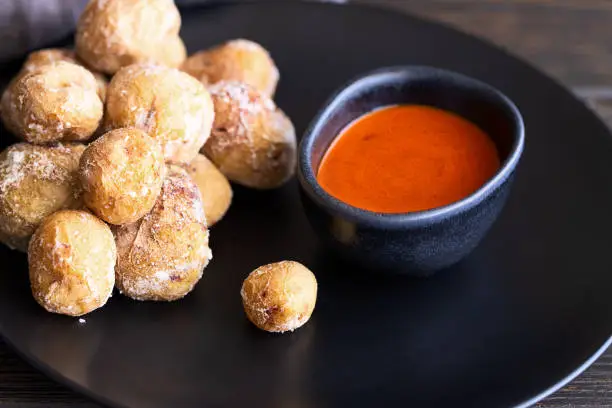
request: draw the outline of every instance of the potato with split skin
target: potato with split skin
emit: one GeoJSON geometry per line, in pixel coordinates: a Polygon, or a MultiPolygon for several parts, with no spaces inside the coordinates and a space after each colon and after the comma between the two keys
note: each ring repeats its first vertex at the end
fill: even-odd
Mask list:
{"type": "Polygon", "coordinates": [[[113,228],[118,250],[118,260],[116,268],[116,285],[122,294],[137,300],[172,301],[183,297],[189,293],[201,278],[204,269],[212,257],[212,253],[209,247],[209,233],[206,222],[201,197],[197,187],[184,169],[177,166],[169,166],[161,193],[153,209],[138,222],[113,228]]]}
{"type": "Polygon", "coordinates": [[[0,153],[0,241],[12,248],[25,252],[31,236],[45,217],[59,210],[80,208],[82,204],[81,188],[78,177],[79,160],[86,146],[79,144],[60,144],[53,146],[38,146],[19,142],[0,153]]]}
{"type": "Polygon", "coordinates": [[[91,0],[86,7],[77,24],[75,39],[77,55],[88,65],[101,72],[112,75],[122,67],[136,63],[155,63],[177,68],[186,58],[186,48],[179,36],[181,18],[173,0],[91,0]]]}
{"type": "Polygon", "coordinates": [[[313,273],[300,263],[292,261],[283,261],[262,266],[253,271],[244,281],[241,290],[241,296],[245,312],[249,320],[259,328],[269,332],[281,332],[292,331],[304,325],[310,318],[314,310],[317,297],[317,282],[313,273]]]}
{"type": "Polygon", "coordinates": [[[77,58],[75,52],[69,49],[61,48],[51,48],[36,51],[29,54],[22,67],[20,75],[29,72],[37,70],[43,66],[52,64],[59,61],[62,61],[80,65],[89,70],[96,80],[98,88],[98,94],[103,101],[105,99],[106,87],[108,83],[106,77],[102,74],[89,68],[80,62],[77,58]]]}
{"type": "Polygon", "coordinates": [[[210,227],[219,221],[225,214],[229,208],[231,203],[233,194],[231,186],[226,177],[217,169],[213,163],[202,154],[198,154],[194,160],[186,167],[189,174],[197,186],[201,194],[206,218],[208,226],[210,227]]]}
{"type": "Polygon", "coordinates": [[[244,82],[252,86],[268,96],[273,97],[280,77],[278,69],[268,51],[258,43],[244,39],[235,39],[209,49],[198,52],[189,57],[183,64],[181,69],[198,79],[205,85],[212,85],[220,81],[229,80],[244,82]]]}
{"type": "Polygon", "coordinates": [[[296,139],[294,127],[289,119],[274,103],[269,97],[245,83],[233,81],[223,81],[209,87],[215,108],[215,118],[211,135],[204,147],[203,152],[229,180],[255,189],[269,189],[279,187],[290,179],[294,174],[296,162],[296,139]]]}
{"type": "Polygon", "coordinates": [[[114,269],[116,261],[116,247],[111,230],[105,223],[87,212],[72,210],[64,210],[55,213],[44,220],[31,239],[28,251],[29,274],[32,292],[35,300],[49,312],[74,316],[84,315],[104,305],[111,296],[114,285],[114,269]]]}
{"type": "Polygon", "coordinates": [[[36,144],[46,144],[61,141],[87,141],[97,129],[103,116],[103,104],[98,93],[98,85],[93,75],[83,67],[69,62],[59,61],[38,68],[17,77],[3,95],[0,103],[2,118],[7,129],[25,141],[36,144]]]}
{"type": "Polygon", "coordinates": [[[80,162],[80,178],[83,189],[84,202],[98,217],[111,224],[119,225],[136,222],[150,211],[155,203],[160,192],[165,172],[164,158],[159,144],[144,132],[135,128],[124,128],[108,132],[89,145],[82,155],[80,162]]]}
{"type": "Polygon", "coordinates": [[[186,164],[192,161],[209,136],[214,116],[214,109],[210,95],[203,85],[189,75],[175,69],[152,65],[132,65],[122,69],[113,77],[107,91],[105,122],[103,128],[107,130],[125,127],[135,127],[146,132],[160,143],[166,161],[171,163],[186,164]]]}

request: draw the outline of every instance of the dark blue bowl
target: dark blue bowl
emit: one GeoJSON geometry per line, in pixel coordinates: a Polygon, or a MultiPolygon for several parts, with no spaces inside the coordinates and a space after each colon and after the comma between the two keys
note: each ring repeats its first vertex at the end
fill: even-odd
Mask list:
{"type": "Polygon", "coordinates": [[[510,190],[514,172],[523,150],[524,140],[524,124],[517,107],[501,92],[484,83],[457,73],[431,67],[409,66],[380,69],[359,77],[335,94],[313,121],[301,141],[299,149],[298,171],[302,200],[307,216],[316,232],[327,247],[345,259],[369,269],[425,276],[458,262],[475,248],[500,214],[510,190]],[[496,144],[502,164],[498,172],[475,193],[450,205],[426,211],[397,214],[376,213],[351,206],[331,196],[317,183],[316,174],[325,152],[344,127],[362,115],[380,107],[398,104],[417,104],[433,106],[456,113],[476,124],[488,134],[496,144]]]}

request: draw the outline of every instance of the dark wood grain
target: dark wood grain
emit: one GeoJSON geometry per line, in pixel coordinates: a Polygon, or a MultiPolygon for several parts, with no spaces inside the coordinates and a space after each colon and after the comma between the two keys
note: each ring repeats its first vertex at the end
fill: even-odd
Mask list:
{"type": "Polygon", "coordinates": [[[526,59],[563,82],[569,86],[612,85],[612,28],[612,1],[606,0],[360,0],[357,2],[375,3],[409,12],[426,18],[445,22],[486,39],[526,59]]]}
{"type": "MultiPolygon", "coordinates": [[[[524,58],[570,87],[612,127],[612,0],[354,0],[358,2],[369,2],[410,12],[427,18],[444,22],[487,39],[524,58]]],[[[0,341],[0,408],[97,408],[97,405],[43,376],[14,354],[5,344],[0,341]]],[[[593,366],[567,386],[536,406],[542,408],[612,408],[612,351],[608,351],[593,366]]]]}
{"type": "Polygon", "coordinates": [[[535,405],[539,408],[576,408],[580,407],[587,408],[595,408],[612,407],[612,352],[608,351],[590,368],[567,386],[557,392],[540,403],[535,405]]]}
{"type": "Polygon", "coordinates": [[[30,366],[14,353],[4,342],[0,339],[0,407],[8,407],[39,408],[47,407],[52,408],[68,407],[73,408],[99,408],[99,406],[90,402],[85,398],[50,380],[30,366]]]}

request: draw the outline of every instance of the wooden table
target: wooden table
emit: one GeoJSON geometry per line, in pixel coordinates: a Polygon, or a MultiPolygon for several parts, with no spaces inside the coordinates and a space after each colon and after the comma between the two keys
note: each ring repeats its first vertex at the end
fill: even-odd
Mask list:
{"type": "MultiPolygon", "coordinates": [[[[357,2],[371,2],[406,11],[431,19],[445,22],[487,39],[528,60],[569,87],[599,113],[612,128],[612,0],[353,0],[357,2]]],[[[0,408],[93,408],[98,406],[73,392],[47,379],[10,351],[5,344],[0,342],[0,408]]],[[[612,351],[610,351],[572,383],[536,406],[544,408],[595,408],[612,407],[612,351]]]]}

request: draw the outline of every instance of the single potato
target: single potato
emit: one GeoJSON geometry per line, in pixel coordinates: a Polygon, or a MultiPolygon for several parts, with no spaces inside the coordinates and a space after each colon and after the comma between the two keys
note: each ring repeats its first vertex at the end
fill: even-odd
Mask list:
{"type": "Polygon", "coordinates": [[[122,294],[137,300],[171,301],[181,298],[188,294],[202,277],[203,271],[212,257],[212,253],[209,247],[209,233],[206,222],[201,197],[197,187],[185,170],[176,166],[170,166],[159,197],[151,212],[135,223],[123,225],[114,229],[118,252],[118,260],[116,268],[116,285],[122,294]]]}
{"type": "Polygon", "coordinates": [[[91,0],[86,7],[77,24],[75,39],[77,55],[88,65],[101,72],[112,75],[121,68],[136,63],[153,63],[166,65],[172,67],[179,67],[186,57],[186,49],[179,35],[181,18],[173,0],[91,0]]]}
{"type": "Polygon", "coordinates": [[[103,104],[98,92],[98,85],[93,75],[81,66],[63,61],[58,61],[18,75],[3,94],[0,104],[2,118],[7,129],[25,141],[36,144],[46,144],[61,141],[87,141],[97,129],[103,116],[103,104]]]}
{"type": "Polygon", "coordinates": [[[87,212],[72,210],[64,210],[55,213],[45,219],[33,236],[28,251],[29,274],[32,291],[35,300],[49,312],[74,316],[84,315],[104,305],[111,296],[114,285],[114,269],[116,261],[116,245],[110,228],[103,222],[87,212]]]}
{"type": "Polygon", "coordinates": [[[262,266],[252,272],[243,283],[241,291],[241,296],[245,312],[249,320],[259,328],[269,332],[281,332],[292,331],[304,325],[310,318],[314,310],[317,297],[317,282],[313,273],[300,263],[292,261],[283,261],[262,266]]]}
{"type": "Polygon", "coordinates": [[[226,177],[217,169],[213,163],[202,154],[198,154],[194,160],[186,167],[189,174],[192,178],[201,193],[207,224],[210,227],[219,221],[225,214],[229,208],[231,203],[233,194],[231,186],[226,177]]]}
{"type": "Polygon", "coordinates": [[[85,146],[80,144],[60,144],[53,146],[39,146],[19,142],[0,153],[0,241],[12,248],[25,252],[31,236],[44,218],[57,211],[64,209],[75,209],[82,206],[81,190],[78,175],[78,165],[85,146]]]}
{"type": "Polygon", "coordinates": [[[164,158],[159,144],[144,132],[135,128],[124,128],[108,132],[89,145],[81,157],[80,166],[80,178],[83,189],[84,203],[99,217],[109,223],[117,225],[132,223],[140,219],[151,210],[160,193],[165,172],[164,158]]]}
{"type": "Polygon", "coordinates": [[[223,81],[209,87],[215,108],[215,118],[211,135],[204,147],[203,152],[229,180],[255,189],[272,189],[280,186],[289,180],[294,174],[296,162],[296,137],[293,125],[287,116],[279,109],[269,97],[245,83],[233,81],[223,81]]]}
{"type": "Polygon", "coordinates": [[[274,96],[279,78],[279,71],[269,53],[264,47],[257,43],[246,39],[235,39],[209,49],[198,52],[188,58],[183,64],[181,69],[198,79],[205,85],[211,85],[224,80],[232,80],[247,83],[272,98],[274,96]]]}
{"type": "Polygon", "coordinates": [[[167,163],[186,164],[192,161],[209,136],[214,118],[214,109],[210,95],[201,83],[183,72],[166,67],[150,65],[132,65],[120,70],[113,78],[107,90],[106,111],[104,129],[108,130],[125,127],[135,127],[146,132],[160,143],[167,163]]]}

